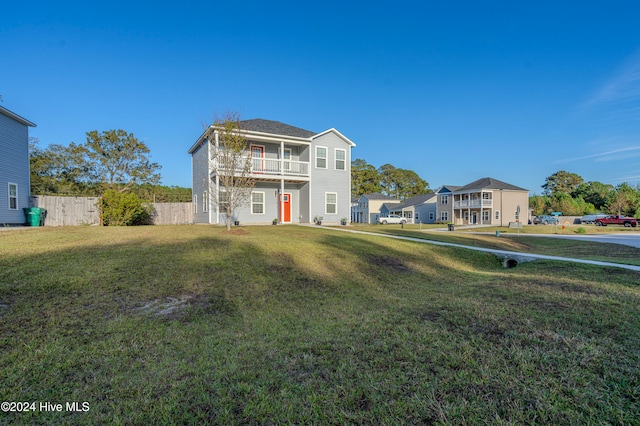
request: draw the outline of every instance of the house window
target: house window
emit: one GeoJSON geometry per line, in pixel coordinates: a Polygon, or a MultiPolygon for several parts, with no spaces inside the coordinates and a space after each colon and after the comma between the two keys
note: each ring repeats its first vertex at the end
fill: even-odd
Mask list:
{"type": "Polygon", "coordinates": [[[482,199],[485,200],[490,200],[491,198],[491,193],[482,193],[482,199]]]}
{"type": "Polygon", "coordinates": [[[336,149],[335,152],[335,169],[338,170],[346,170],[346,150],[342,149],[336,149]]]}
{"type": "Polygon", "coordinates": [[[416,212],[415,216],[415,220],[418,221],[420,220],[420,217],[419,212],[416,212]]]}
{"type": "Polygon", "coordinates": [[[431,221],[435,220],[435,213],[431,212],[429,214],[429,220],[431,221]]]}
{"type": "Polygon", "coordinates": [[[331,193],[327,192],[326,194],[325,192],[325,214],[336,214],[337,212],[337,193],[331,193]]]}
{"type": "Polygon", "coordinates": [[[218,196],[218,207],[219,211],[223,212],[227,212],[227,207],[229,203],[229,197],[228,193],[224,190],[220,189],[218,196]]]}
{"type": "Polygon", "coordinates": [[[486,210],[482,212],[482,221],[485,222],[489,222],[490,218],[490,212],[487,210],[486,210]]]}
{"type": "Polygon", "coordinates": [[[8,193],[9,209],[12,210],[17,210],[18,208],[18,185],[14,183],[9,183],[8,186],[8,193]]]}
{"type": "Polygon", "coordinates": [[[412,212],[408,211],[404,212],[402,213],[404,213],[403,216],[408,219],[411,219],[412,217],[412,212]]]}
{"type": "Polygon", "coordinates": [[[468,222],[469,220],[469,211],[464,211],[464,215],[463,216],[465,221],[468,222]]]}
{"type": "Polygon", "coordinates": [[[316,168],[321,168],[326,169],[327,167],[327,149],[328,148],[320,146],[316,147],[316,168]]]}
{"type": "Polygon", "coordinates": [[[291,164],[292,152],[291,148],[284,148],[282,159],[284,160],[283,167],[285,171],[290,171],[291,167],[291,164]]]}
{"type": "Polygon", "coordinates": [[[203,212],[207,212],[208,210],[208,195],[206,191],[202,193],[202,210],[203,212]]]}
{"type": "Polygon", "coordinates": [[[498,220],[500,219],[500,211],[496,210],[495,213],[495,219],[498,220]]]}
{"type": "Polygon", "coordinates": [[[265,214],[265,207],[264,203],[265,197],[265,192],[252,192],[251,197],[251,214],[265,214]]]}
{"type": "Polygon", "coordinates": [[[444,211],[442,212],[441,213],[441,221],[447,221],[449,220],[448,216],[448,212],[444,211]]]}
{"type": "Polygon", "coordinates": [[[445,205],[448,204],[448,195],[442,195],[441,198],[441,204],[445,205]]]}
{"type": "Polygon", "coordinates": [[[198,199],[197,195],[193,195],[193,212],[194,214],[198,213],[198,208],[197,210],[198,204],[198,199]]]}

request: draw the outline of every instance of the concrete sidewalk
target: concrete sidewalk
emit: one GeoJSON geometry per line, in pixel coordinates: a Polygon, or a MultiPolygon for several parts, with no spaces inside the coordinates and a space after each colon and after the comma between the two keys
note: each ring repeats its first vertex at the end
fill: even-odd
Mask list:
{"type": "Polygon", "coordinates": [[[640,266],[608,262],[579,259],[563,257],[534,254],[492,249],[469,246],[459,244],[442,242],[426,240],[418,238],[392,235],[388,235],[342,228],[330,227],[323,227],[321,228],[337,231],[381,237],[434,245],[461,248],[494,254],[494,255],[504,259],[507,266],[510,259],[517,263],[536,260],[538,259],[569,262],[609,267],[620,268],[640,272],[640,266]]]}

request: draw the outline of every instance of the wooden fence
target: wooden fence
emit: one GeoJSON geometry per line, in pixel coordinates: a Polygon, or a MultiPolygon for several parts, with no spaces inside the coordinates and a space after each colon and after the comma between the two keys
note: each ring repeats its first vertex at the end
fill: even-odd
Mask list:
{"type": "Polygon", "coordinates": [[[193,207],[192,203],[152,203],[155,213],[153,221],[155,225],[178,224],[189,224],[193,223],[193,207]]]}
{"type": "MultiPolygon", "coordinates": [[[[30,205],[33,207],[38,207],[46,209],[47,213],[44,221],[44,226],[66,226],[89,225],[100,225],[100,220],[99,209],[97,205],[99,198],[95,197],[73,197],[51,196],[31,196],[30,205]]],[[[172,224],[190,224],[193,222],[192,203],[151,203],[155,211],[153,223],[157,225],[172,224]]]]}

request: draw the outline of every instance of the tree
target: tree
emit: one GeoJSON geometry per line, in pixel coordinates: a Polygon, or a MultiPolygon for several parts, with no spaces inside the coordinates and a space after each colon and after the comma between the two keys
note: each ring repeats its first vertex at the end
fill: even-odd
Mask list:
{"type": "Polygon", "coordinates": [[[574,173],[570,173],[566,171],[559,171],[546,178],[546,183],[542,186],[544,195],[553,195],[557,193],[573,194],[576,189],[584,180],[582,177],[574,173]]]}
{"type": "Polygon", "coordinates": [[[411,170],[400,169],[396,169],[396,192],[399,198],[403,200],[410,198],[417,195],[424,194],[432,192],[429,188],[428,184],[425,180],[421,179],[417,173],[411,170]]]}
{"type": "Polygon", "coordinates": [[[255,185],[255,181],[251,176],[251,157],[246,153],[247,142],[242,133],[238,115],[234,113],[228,113],[224,118],[215,120],[213,125],[208,128],[205,133],[206,138],[213,144],[212,151],[212,169],[215,173],[218,190],[212,201],[225,216],[227,230],[231,230],[231,223],[236,212],[240,208],[249,204],[251,192],[255,185]]]}
{"type": "Polygon", "coordinates": [[[428,193],[432,191],[428,188],[428,183],[419,177],[415,171],[396,168],[390,164],[385,164],[379,168],[380,180],[380,184],[385,194],[392,197],[403,200],[416,195],[428,193]]]}
{"type": "Polygon", "coordinates": [[[359,197],[364,194],[377,192],[381,192],[382,188],[380,184],[380,175],[378,171],[374,166],[369,164],[364,159],[356,159],[352,161],[351,170],[351,174],[352,188],[351,195],[355,197],[359,197]]]}
{"type": "Polygon", "coordinates": [[[533,209],[532,214],[535,216],[546,214],[552,211],[551,206],[551,201],[549,197],[540,195],[535,195],[529,198],[529,206],[533,209]]]}
{"type": "Polygon", "coordinates": [[[85,160],[82,148],[72,142],[68,147],[56,144],[51,144],[45,149],[39,148],[39,141],[35,138],[31,138],[29,143],[30,159],[31,193],[42,195],[95,195],[92,190],[88,175],[89,165],[85,160]]]}
{"type": "Polygon", "coordinates": [[[640,209],[640,192],[632,187],[627,183],[622,183],[615,188],[610,195],[607,205],[607,211],[613,214],[629,216],[635,216],[640,209]]]}
{"type": "Polygon", "coordinates": [[[123,130],[111,130],[100,133],[95,130],[87,133],[86,143],[82,146],[88,162],[91,168],[91,178],[111,189],[116,189],[123,192],[129,189],[132,185],[145,183],[158,184],[160,180],[160,165],[149,160],[148,155],[150,151],[144,142],[138,140],[134,135],[123,130]]]}
{"type": "Polygon", "coordinates": [[[595,181],[590,181],[585,183],[581,183],[575,190],[573,194],[576,197],[582,197],[585,202],[593,204],[597,212],[598,211],[603,211],[606,207],[607,203],[615,189],[613,185],[605,184],[595,181]]]}

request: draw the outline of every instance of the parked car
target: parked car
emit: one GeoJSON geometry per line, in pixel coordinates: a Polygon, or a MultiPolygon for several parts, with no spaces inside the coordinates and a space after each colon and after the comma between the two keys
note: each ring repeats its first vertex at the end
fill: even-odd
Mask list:
{"type": "Polygon", "coordinates": [[[558,223],[558,219],[556,217],[548,215],[543,215],[539,216],[535,216],[533,220],[533,224],[545,224],[543,225],[552,224],[556,224],[558,223]]]}
{"type": "Polygon", "coordinates": [[[625,227],[637,227],[637,219],[630,217],[621,216],[615,215],[611,215],[604,218],[600,218],[595,221],[596,226],[618,225],[622,225],[625,227]]]}
{"type": "Polygon", "coordinates": [[[597,219],[603,218],[607,216],[608,215],[602,214],[592,214],[590,215],[586,215],[581,218],[581,223],[584,224],[594,224],[597,219]]]}
{"type": "Polygon", "coordinates": [[[383,224],[405,224],[407,221],[407,219],[401,216],[393,214],[391,214],[385,217],[379,217],[378,219],[378,223],[383,224]]]}

